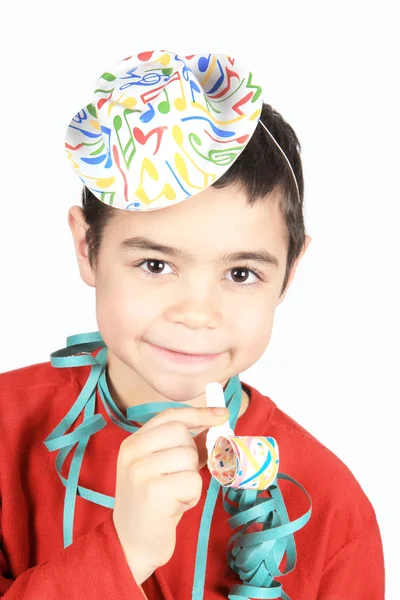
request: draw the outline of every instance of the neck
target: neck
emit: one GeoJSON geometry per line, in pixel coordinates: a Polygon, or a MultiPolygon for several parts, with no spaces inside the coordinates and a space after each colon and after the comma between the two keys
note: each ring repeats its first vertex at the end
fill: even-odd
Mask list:
{"type": "MultiPolygon", "coordinates": [[[[107,357],[106,379],[110,394],[117,407],[122,411],[126,417],[126,409],[133,406],[157,402],[167,402],[171,400],[178,401],[184,405],[188,405],[194,407],[206,407],[206,398],[205,393],[195,397],[186,399],[183,392],[183,397],[175,398],[170,398],[163,395],[153,388],[136,373],[122,362],[109,351],[107,357]]],[[[241,405],[238,419],[242,416],[248,408],[250,399],[248,394],[242,389],[241,405]]],[[[191,430],[196,436],[206,428],[199,428],[191,430]]],[[[225,379],[219,382],[225,389],[229,379],[225,379]]]]}

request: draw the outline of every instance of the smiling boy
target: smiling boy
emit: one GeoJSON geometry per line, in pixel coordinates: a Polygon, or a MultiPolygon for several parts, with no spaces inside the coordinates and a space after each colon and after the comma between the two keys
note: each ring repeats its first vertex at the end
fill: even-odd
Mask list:
{"type": "Polygon", "coordinates": [[[276,308],[284,299],[312,238],[305,233],[303,210],[304,189],[300,145],[293,129],[278,112],[259,100],[259,90],[230,57],[194,55],[182,58],[162,50],[135,56],[132,70],[124,60],[118,77],[107,71],[97,92],[108,95],[73,118],[71,132],[66,148],[76,168],[89,168],[82,194],[82,206],[72,206],[68,218],[82,281],[95,289],[98,333],[69,338],[68,348],[52,354],[49,361],[0,375],[1,510],[0,596],[8,600],[62,599],[79,598],[133,600],[212,600],[265,597],[298,600],[384,600],[384,568],[382,543],[374,509],[352,473],[341,460],[272,401],[237,376],[260,360],[269,344],[276,308]],[[279,447],[279,477],[266,489],[236,489],[237,496],[217,497],[221,487],[207,467],[206,433],[229,418],[239,439],[254,437],[276,440],[279,447]],[[176,152],[183,123],[198,119],[206,129],[188,135],[193,149],[222,170],[217,178],[187,196],[199,166],[183,146],[176,152]],[[162,64],[166,98],[154,109],[155,97],[146,91],[146,106],[135,114],[140,92],[114,102],[107,85],[136,85],[157,85],[162,64]],[[212,381],[222,384],[229,413],[219,416],[206,407],[205,386],[212,381]],[[123,120],[113,117],[117,141],[105,151],[103,134],[112,135],[107,120],[114,109],[135,120],[122,141],[123,120]],[[173,84],[187,85],[189,117],[182,117],[182,96],[176,97],[172,125],[164,114],[173,106],[173,84]],[[159,142],[170,126],[174,140],[164,154],[147,143],[151,136],[159,142]],[[215,99],[223,93],[240,116],[223,122],[230,111],[215,99]],[[153,207],[149,190],[163,185],[160,211],[153,207]],[[121,188],[107,197],[103,190],[121,175],[121,188]],[[241,82],[235,90],[243,96],[231,99],[232,72],[241,82]],[[311,519],[300,490],[313,500],[311,519]],[[153,176],[145,193],[143,185],[145,169],[153,176]],[[126,204],[139,180],[134,206],[126,204]],[[226,114],[203,116],[211,106],[226,114]],[[228,162],[225,136],[232,136],[228,162]],[[206,101],[204,107],[196,94],[203,89],[206,101]],[[128,170],[130,159],[137,160],[136,170],[128,170]],[[141,128],[148,122],[153,129],[145,134],[141,128]],[[246,526],[239,536],[230,529],[246,526]],[[99,189],[89,189],[95,179],[99,189]]]}

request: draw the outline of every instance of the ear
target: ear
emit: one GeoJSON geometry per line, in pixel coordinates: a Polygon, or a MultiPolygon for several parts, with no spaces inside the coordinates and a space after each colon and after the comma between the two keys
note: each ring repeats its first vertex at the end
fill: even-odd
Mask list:
{"type": "Polygon", "coordinates": [[[286,287],[285,291],[279,299],[278,303],[276,304],[278,305],[283,301],[292,282],[294,278],[297,267],[301,259],[304,255],[308,247],[312,240],[311,236],[306,235],[305,238],[305,242],[303,247],[300,253],[292,267],[286,287]]]}
{"type": "Polygon", "coordinates": [[[95,287],[95,273],[90,266],[88,254],[88,245],[86,241],[86,235],[87,225],[83,213],[82,208],[78,206],[74,206],[69,209],[68,216],[68,223],[72,233],[79,270],[82,279],[89,287],[95,287]]]}

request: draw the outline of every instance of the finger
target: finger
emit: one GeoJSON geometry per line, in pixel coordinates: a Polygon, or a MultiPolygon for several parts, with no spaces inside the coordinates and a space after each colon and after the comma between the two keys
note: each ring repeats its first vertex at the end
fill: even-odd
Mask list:
{"type": "Polygon", "coordinates": [[[198,453],[195,447],[180,447],[178,448],[169,448],[165,450],[151,454],[139,460],[135,461],[132,465],[132,473],[137,483],[141,484],[168,474],[187,471],[199,471],[199,458],[198,453]]]}
{"type": "Polygon", "coordinates": [[[167,516],[175,517],[196,505],[200,499],[202,488],[202,477],[197,471],[182,471],[175,473],[169,474],[153,481],[154,489],[159,497],[163,497],[167,500],[162,507],[167,511],[163,514],[167,516]]]}
{"type": "Polygon", "coordinates": [[[179,421],[169,421],[171,422],[163,423],[156,427],[145,432],[141,430],[134,433],[123,441],[120,448],[121,459],[128,465],[147,456],[170,448],[189,447],[196,449],[196,445],[187,427],[179,421]]]}
{"type": "Polygon", "coordinates": [[[188,429],[191,429],[201,427],[210,427],[220,425],[228,419],[229,415],[229,411],[226,407],[224,415],[221,416],[214,413],[214,409],[209,407],[186,407],[184,408],[170,408],[161,412],[156,415],[141,427],[138,433],[147,431],[161,424],[173,421],[179,421],[185,424],[188,429]]]}

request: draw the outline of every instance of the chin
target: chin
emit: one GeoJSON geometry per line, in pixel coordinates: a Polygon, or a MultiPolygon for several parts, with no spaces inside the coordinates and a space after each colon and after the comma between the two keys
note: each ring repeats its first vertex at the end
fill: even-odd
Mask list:
{"type": "Polygon", "coordinates": [[[170,373],[165,376],[148,381],[149,385],[164,397],[171,401],[180,402],[187,402],[205,394],[205,386],[212,381],[218,381],[222,378],[218,378],[204,374],[195,376],[192,373],[190,377],[184,377],[180,374],[174,373],[170,373]]]}

